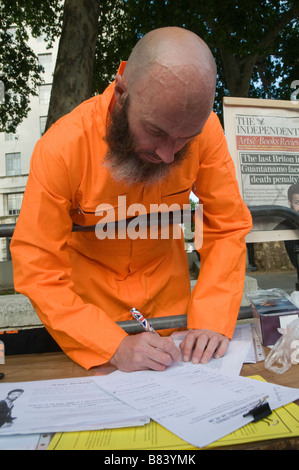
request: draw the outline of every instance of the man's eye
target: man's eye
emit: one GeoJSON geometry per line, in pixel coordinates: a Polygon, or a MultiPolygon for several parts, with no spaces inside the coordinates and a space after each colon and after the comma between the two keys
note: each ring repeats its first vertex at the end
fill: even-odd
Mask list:
{"type": "Polygon", "coordinates": [[[163,136],[166,134],[162,131],[158,129],[150,128],[149,127],[149,132],[154,135],[157,136],[163,136]]]}

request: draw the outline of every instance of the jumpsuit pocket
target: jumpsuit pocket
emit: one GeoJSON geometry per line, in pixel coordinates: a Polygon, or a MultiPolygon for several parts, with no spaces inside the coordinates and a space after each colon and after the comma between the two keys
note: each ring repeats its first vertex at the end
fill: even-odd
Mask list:
{"type": "Polygon", "coordinates": [[[72,209],[71,217],[74,223],[81,226],[95,226],[99,223],[102,224],[114,222],[119,219],[119,220],[126,219],[126,193],[121,195],[115,196],[109,198],[105,198],[105,200],[93,200],[91,201],[87,200],[79,202],[76,210],[72,209]]]}

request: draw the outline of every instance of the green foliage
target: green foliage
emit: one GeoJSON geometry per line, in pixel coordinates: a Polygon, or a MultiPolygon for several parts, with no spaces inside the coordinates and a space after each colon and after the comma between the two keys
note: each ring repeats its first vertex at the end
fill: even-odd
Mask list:
{"type": "Polygon", "coordinates": [[[41,2],[36,0],[18,1],[12,0],[8,2],[0,2],[0,55],[1,59],[0,68],[0,79],[3,83],[5,91],[4,98],[4,103],[0,105],[0,132],[15,132],[18,125],[27,116],[30,109],[29,105],[31,96],[37,94],[37,88],[42,83],[41,76],[42,68],[38,63],[38,59],[27,43],[28,39],[28,29],[35,38],[43,33],[50,45],[53,39],[60,31],[61,0],[57,0],[50,2],[41,2]]]}
{"type": "MultiPolygon", "coordinates": [[[[245,96],[265,98],[289,99],[291,92],[290,87],[292,80],[299,79],[298,60],[298,2],[287,0],[231,0],[227,2],[220,0],[212,0],[205,2],[194,0],[118,0],[117,9],[123,11],[122,21],[110,14],[107,19],[113,32],[114,40],[102,45],[103,49],[110,50],[104,61],[104,76],[112,77],[120,60],[126,59],[133,43],[147,32],[159,27],[170,26],[178,26],[187,28],[202,37],[212,50],[218,68],[218,83],[216,93],[215,110],[221,115],[223,96],[245,96]],[[234,89],[228,79],[230,74],[235,76],[234,89]]],[[[102,90],[104,85],[100,68],[98,68],[94,83],[99,83],[98,89],[102,90]]]]}
{"type": "Polygon", "coordinates": [[[137,36],[133,28],[131,27],[129,15],[127,9],[127,2],[120,0],[108,0],[100,2],[99,29],[99,33],[94,61],[93,93],[101,93],[114,78],[119,66],[120,62],[126,60],[137,41],[137,36]]]}
{"type": "Polygon", "coordinates": [[[272,44],[271,50],[268,56],[261,62],[258,61],[252,76],[252,84],[257,83],[260,79],[261,85],[252,89],[252,97],[263,98],[282,99],[289,100],[292,89],[290,87],[292,82],[299,79],[299,68],[298,45],[299,36],[298,33],[298,20],[294,19],[284,28],[276,39],[272,44]]]}
{"type": "MultiPolygon", "coordinates": [[[[187,28],[202,37],[212,50],[218,68],[218,81],[216,93],[215,109],[221,118],[222,108],[222,100],[224,96],[244,96],[279,99],[290,99],[292,81],[299,79],[298,45],[298,0],[231,0],[227,2],[220,0],[211,0],[207,2],[195,0],[99,0],[100,8],[98,41],[94,60],[93,93],[101,93],[114,77],[120,62],[127,59],[132,48],[140,37],[155,28],[167,26],[178,26],[187,28]]],[[[59,37],[61,30],[64,0],[11,0],[0,3],[0,78],[5,84],[5,103],[0,106],[0,131],[13,131],[28,113],[30,96],[35,94],[40,81],[40,69],[37,58],[27,45],[28,29],[34,37],[44,34],[49,45],[55,37],[59,37]],[[15,25],[15,34],[11,34],[11,29],[15,25]]]]}

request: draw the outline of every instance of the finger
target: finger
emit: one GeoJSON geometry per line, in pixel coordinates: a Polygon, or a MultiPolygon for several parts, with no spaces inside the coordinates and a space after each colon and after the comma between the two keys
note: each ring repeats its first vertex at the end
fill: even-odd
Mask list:
{"type": "Polygon", "coordinates": [[[174,362],[177,362],[181,360],[181,353],[179,348],[178,348],[173,340],[174,339],[169,337],[167,338],[162,338],[163,344],[164,345],[160,348],[165,352],[168,353],[174,362]]]}
{"type": "Polygon", "coordinates": [[[180,345],[183,361],[186,362],[190,361],[192,354],[193,349],[196,342],[196,337],[194,333],[190,332],[189,332],[181,343],[180,345]]]}
{"type": "Polygon", "coordinates": [[[150,351],[150,357],[154,360],[158,362],[167,366],[171,365],[173,361],[180,361],[180,353],[174,342],[172,338],[163,338],[159,336],[153,335],[151,333],[151,336],[148,340],[148,344],[152,347],[152,351],[150,351]]]}
{"type": "Polygon", "coordinates": [[[220,344],[215,352],[214,357],[217,359],[222,357],[226,352],[228,348],[230,342],[228,338],[223,338],[220,344]]]}
{"type": "Polygon", "coordinates": [[[209,341],[209,338],[207,334],[203,333],[197,337],[192,354],[191,361],[192,359],[192,363],[197,364],[201,362],[202,356],[206,348],[209,341]]]}
{"type": "Polygon", "coordinates": [[[196,348],[193,354],[192,361],[194,363],[202,362],[200,363],[205,364],[209,362],[219,345],[219,341],[220,341],[219,337],[216,335],[214,335],[207,340],[205,349],[201,351],[201,356],[200,358],[197,354],[197,350],[196,348]]]}
{"type": "Polygon", "coordinates": [[[165,370],[167,366],[166,365],[156,361],[151,358],[147,357],[145,358],[144,359],[142,365],[138,370],[146,370],[163,371],[165,370]]]}

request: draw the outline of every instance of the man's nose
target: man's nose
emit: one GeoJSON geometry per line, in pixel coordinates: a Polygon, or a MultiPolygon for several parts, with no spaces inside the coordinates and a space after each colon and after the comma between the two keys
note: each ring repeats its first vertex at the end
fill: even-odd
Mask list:
{"type": "Polygon", "coordinates": [[[157,156],[165,163],[168,164],[172,163],[174,161],[175,151],[175,143],[168,141],[158,146],[155,151],[157,156]]]}

